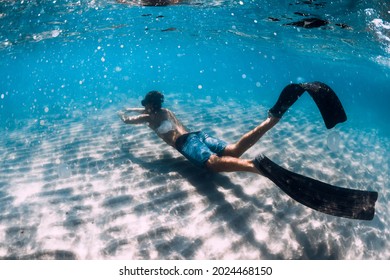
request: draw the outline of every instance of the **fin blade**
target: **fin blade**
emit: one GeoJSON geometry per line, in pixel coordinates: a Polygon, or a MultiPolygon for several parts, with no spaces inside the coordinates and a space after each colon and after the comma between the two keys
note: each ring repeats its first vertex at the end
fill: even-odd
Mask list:
{"type": "Polygon", "coordinates": [[[341,217],[364,220],[373,220],[375,213],[375,203],[378,197],[378,193],[371,191],[354,190],[335,186],[295,173],[283,168],[270,160],[266,156],[262,155],[255,159],[254,163],[259,170],[265,176],[275,183],[278,187],[295,200],[300,203],[315,210],[331,215],[341,217]]]}
{"type": "Polygon", "coordinates": [[[327,129],[331,129],[339,123],[346,122],[347,118],[346,114],[341,102],[335,92],[327,85],[321,82],[314,82],[310,83],[306,83],[300,84],[310,95],[316,104],[319,109],[327,129]]]}

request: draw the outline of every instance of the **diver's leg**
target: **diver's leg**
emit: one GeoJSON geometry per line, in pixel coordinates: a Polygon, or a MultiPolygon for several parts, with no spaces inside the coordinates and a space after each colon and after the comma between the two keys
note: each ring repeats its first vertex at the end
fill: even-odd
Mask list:
{"type": "Polygon", "coordinates": [[[246,151],[255,144],[258,140],[280,120],[284,114],[297,100],[304,92],[306,90],[299,84],[289,84],[281,92],[277,101],[271,109],[269,110],[267,119],[254,129],[245,134],[239,141],[226,147],[223,155],[228,156],[239,157],[246,151]]]}
{"type": "Polygon", "coordinates": [[[239,171],[248,172],[259,174],[261,174],[259,170],[256,167],[253,161],[249,160],[240,159],[235,157],[228,156],[224,156],[220,157],[216,155],[212,155],[208,160],[206,163],[206,167],[210,170],[214,172],[235,172],[239,171]]]}
{"type": "Polygon", "coordinates": [[[251,147],[269,130],[279,122],[280,118],[269,117],[258,126],[252,130],[243,135],[239,140],[239,141],[233,144],[229,144],[225,149],[222,156],[229,156],[238,158],[246,151],[251,147]]]}

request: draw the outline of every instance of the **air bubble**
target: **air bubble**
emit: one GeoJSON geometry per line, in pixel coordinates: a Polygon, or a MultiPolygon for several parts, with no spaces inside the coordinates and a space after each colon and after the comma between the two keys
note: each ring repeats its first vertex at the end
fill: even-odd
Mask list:
{"type": "Polygon", "coordinates": [[[72,174],[70,169],[69,166],[63,163],[61,165],[60,163],[58,167],[57,168],[58,176],[61,178],[69,178],[72,174]]]}
{"type": "Polygon", "coordinates": [[[329,149],[333,152],[338,152],[340,150],[340,146],[341,138],[338,132],[333,132],[329,134],[327,138],[327,145],[329,149]]]}

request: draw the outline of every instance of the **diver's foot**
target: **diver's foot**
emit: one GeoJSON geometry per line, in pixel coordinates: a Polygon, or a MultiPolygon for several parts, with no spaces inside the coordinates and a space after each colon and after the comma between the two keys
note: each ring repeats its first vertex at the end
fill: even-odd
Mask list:
{"type": "Polygon", "coordinates": [[[269,117],[272,117],[280,119],[286,112],[298,99],[304,92],[306,90],[299,84],[289,84],[281,92],[277,101],[274,105],[268,112],[269,117]]]}
{"type": "Polygon", "coordinates": [[[283,115],[284,114],[275,110],[272,110],[273,108],[269,110],[268,113],[268,117],[272,119],[276,119],[280,120],[282,117],[283,115]]]}
{"type": "Polygon", "coordinates": [[[272,127],[277,124],[280,120],[282,118],[272,117],[274,116],[269,116],[268,119],[269,119],[269,123],[272,127]]]}

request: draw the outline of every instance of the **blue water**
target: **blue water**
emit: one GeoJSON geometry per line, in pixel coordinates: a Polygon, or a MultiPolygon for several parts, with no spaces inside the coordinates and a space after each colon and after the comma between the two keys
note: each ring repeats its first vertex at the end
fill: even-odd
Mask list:
{"type": "Polygon", "coordinates": [[[390,97],[390,7],[386,1],[311,1],[194,1],[167,7],[143,7],[118,4],[114,1],[0,1],[0,158],[0,258],[159,259],[183,258],[188,259],[390,259],[390,246],[388,202],[390,128],[388,124],[390,97]],[[180,155],[157,139],[146,127],[123,125],[115,113],[124,106],[137,106],[146,92],[156,89],[166,93],[166,106],[174,110],[181,120],[192,129],[204,129],[231,142],[262,120],[284,86],[290,82],[317,81],[328,83],[338,95],[348,115],[348,121],[327,132],[313,102],[305,96],[290,110],[283,121],[247,154],[247,159],[262,151],[285,167],[337,185],[379,191],[376,216],[372,222],[360,222],[327,216],[295,203],[264,178],[246,174],[209,175],[193,168],[180,155]],[[325,27],[309,29],[283,25],[306,18],[294,12],[303,13],[330,21],[325,27]],[[335,24],[343,23],[350,27],[345,29],[335,24]]]}

